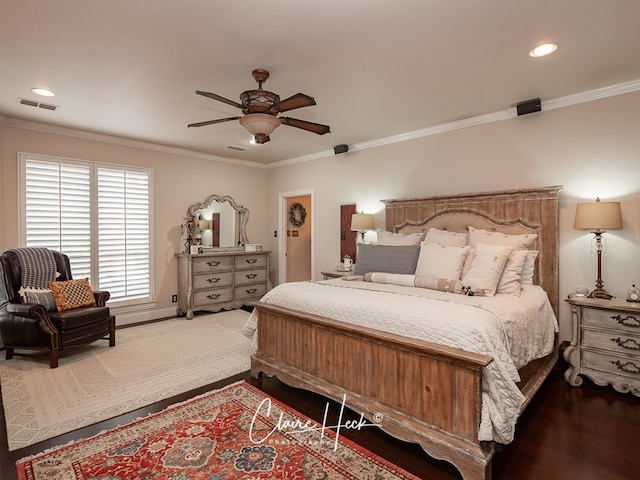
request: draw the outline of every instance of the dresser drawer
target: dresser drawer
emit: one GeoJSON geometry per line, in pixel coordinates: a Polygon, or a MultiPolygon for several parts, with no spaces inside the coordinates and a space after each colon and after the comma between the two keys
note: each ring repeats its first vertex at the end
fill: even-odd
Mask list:
{"type": "Polygon", "coordinates": [[[235,270],[244,269],[252,269],[265,268],[267,264],[267,258],[265,254],[248,254],[246,255],[239,255],[234,257],[235,265],[235,270]]]}
{"type": "Polygon", "coordinates": [[[251,285],[241,286],[235,287],[235,299],[238,300],[253,298],[259,298],[263,296],[266,292],[267,288],[266,284],[259,284],[255,285],[251,285]]]}
{"type": "Polygon", "coordinates": [[[236,271],[234,274],[234,281],[235,285],[242,285],[256,283],[266,283],[267,277],[267,272],[265,268],[261,270],[252,270],[236,271]]]}
{"type": "Polygon", "coordinates": [[[193,286],[194,290],[208,289],[222,287],[233,286],[233,272],[220,272],[216,273],[212,272],[207,274],[199,274],[193,276],[193,286]]]}
{"type": "Polygon", "coordinates": [[[585,308],[583,311],[582,325],[593,325],[608,328],[615,328],[620,331],[625,331],[631,333],[636,333],[640,334],[640,315],[633,312],[625,312],[602,309],[591,309],[585,308]]]}
{"type": "Polygon", "coordinates": [[[194,309],[198,309],[195,307],[204,307],[212,304],[231,301],[233,300],[233,288],[225,288],[223,289],[219,289],[194,292],[193,297],[193,303],[194,309]]]}
{"type": "Polygon", "coordinates": [[[233,258],[229,256],[211,257],[213,256],[205,256],[201,257],[197,257],[193,259],[193,272],[194,274],[215,272],[232,270],[233,263],[233,258]]]}
{"type": "Polygon", "coordinates": [[[583,366],[592,369],[640,381],[640,358],[631,356],[611,355],[605,353],[593,351],[585,347],[582,353],[582,362],[583,366]]]}
{"type": "Polygon", "coordinates": [[[582,344],[587,347],[594,347],[607,350],[617,354],[622,353],[637,355],[640,357],[640,335],[627,334],[626,331],[614,330],[604,331],[587,328],[583,328],[582,335],[582,344]]]}

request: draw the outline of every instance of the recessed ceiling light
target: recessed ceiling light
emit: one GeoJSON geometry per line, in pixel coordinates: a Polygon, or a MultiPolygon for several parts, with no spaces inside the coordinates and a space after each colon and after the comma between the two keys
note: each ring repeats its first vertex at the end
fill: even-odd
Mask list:
{"type": "Polygon", "coordinates": [[[44,88],[40,88],[34,87],[36,88],[32,88],[32,92],[42,96],[51,97],[55,96],[55,93],[52,91],[44,88]]]}
{"type": "Polygon", "coordinates": [[[550,54],[554,52],[558,47],[558,45],[554,43],[546,43],[537,46],[529,52],[529,56],[534,57],[542,57],[550,54]]]}

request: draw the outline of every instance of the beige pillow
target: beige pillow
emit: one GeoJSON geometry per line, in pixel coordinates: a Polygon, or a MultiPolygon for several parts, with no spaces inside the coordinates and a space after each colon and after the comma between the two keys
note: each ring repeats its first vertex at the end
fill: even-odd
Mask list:
{"type": "Polygon", "coordinates": [[[435,228],[430,228],[427,232],[424,242],[426,244],[438,244],[446,246],[466,246],[468,243],[469,233],[464,233],[452,232],[435,228]]]}
{"type": "Polygon", "coordinates": [[[407,234],[397,233],[390,232],[382,230],[378,230],[378,239],[377,244],[382,245],[418,245],[422,239],[423,233],[421,232],[407,234]]]}
{"type": "Polygon", "coordinates": [[[468,272],[463,276],[462,281],[463,285],[476,289],[483,289],[486,296],[492,296],[496,293],[497,286],[508,258],[513,250],[512,246],[490,245],[479,243],[475,246],[473,258],[468,272]]]}
{"type": "Polygon", "coordinates": [[[445,279],[460,279],[462,268],[469,246],[457,247],[451,247],[434,244],[421,244],[415,275],[445,279]]]}
{"type": "Polygon", "coordinates": [[[509,256],[504,267],[503,271],[498,283],[496,293],[520,296],[521,292],[521,277],[525,262],[527,258],[528,252],[527,250],[513,250],[509,256]]]}
{"type": "Polygon", "coordinates": [[[523,269],[521,277],[521,284],[533,284],[533,279],[535,268],[535,261],[538,255],[539,251],[537,250],[529,250],[527,256],[523,269]]]}
{"type": "Polygon", "coordinates": [[[496,245],[511,246],[515,249],[520,250],[529,250],[533,248],[534,243],[538,236],[537,234],[506,234],[498,232],[492,232],[487,230],[477,229],[469,225],[469,247],[474,248],[478,242],[488,245],[496,245]]]}

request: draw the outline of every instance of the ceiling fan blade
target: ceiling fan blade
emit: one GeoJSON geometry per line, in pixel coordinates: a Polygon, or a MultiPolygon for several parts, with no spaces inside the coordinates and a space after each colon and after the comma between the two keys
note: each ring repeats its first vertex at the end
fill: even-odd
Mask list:
{"type": "Polygon", "coordinates": [[[291,126],[305,130],[315,133],[319,135],[323,135],[330,132],[330,126],[311,122],[292,118],[286,117],[279,117],[281,123],[286,125],[291,126]]]}
{"type": "Polygon", "coordinates": [[[214,124],[226,122],[236,120],[237,120],[241,117],[227,117],[229,118],[225,118],[219,119],[206,121],[194,123],[189,124],[188,127],[200,127],[214,124]]]}
{"type": "Polygon", "coordinates": [[[303,107],[316,105],[314,98],[307,95],[300,93],[299,93],[280,101],[272,106],[272,109],[279,112],[283,112],[303,107]]]}
{"type": "Polygon", "coordinates": [[[202,91],[195,91],[196,94],[204,96],[236,107],[242,109],[245,107],[241,104],[232,100],[223,97],[213,93],[202,91]]]}

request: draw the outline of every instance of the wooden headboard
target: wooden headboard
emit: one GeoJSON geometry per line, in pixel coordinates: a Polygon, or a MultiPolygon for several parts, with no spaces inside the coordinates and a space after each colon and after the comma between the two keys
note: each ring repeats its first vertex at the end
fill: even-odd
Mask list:
{"type": "Polygon", "coordinates": [[[559,233],[558,198],[562,186],[553,186],[536,189],[525,189],[478,193],[435,196],[422,198],[382,200],[385,205],[386,221],[386,231],[407,233],[421,231],[425,232],[432,227],[454,231],[465,232],[469,226],[512,234],[529,232],[539,234],[534,247],[539,250],[533,282],[540,285],[547,293],[557,318],[559,309],[559,275],[558,271],[559,233]]]}

